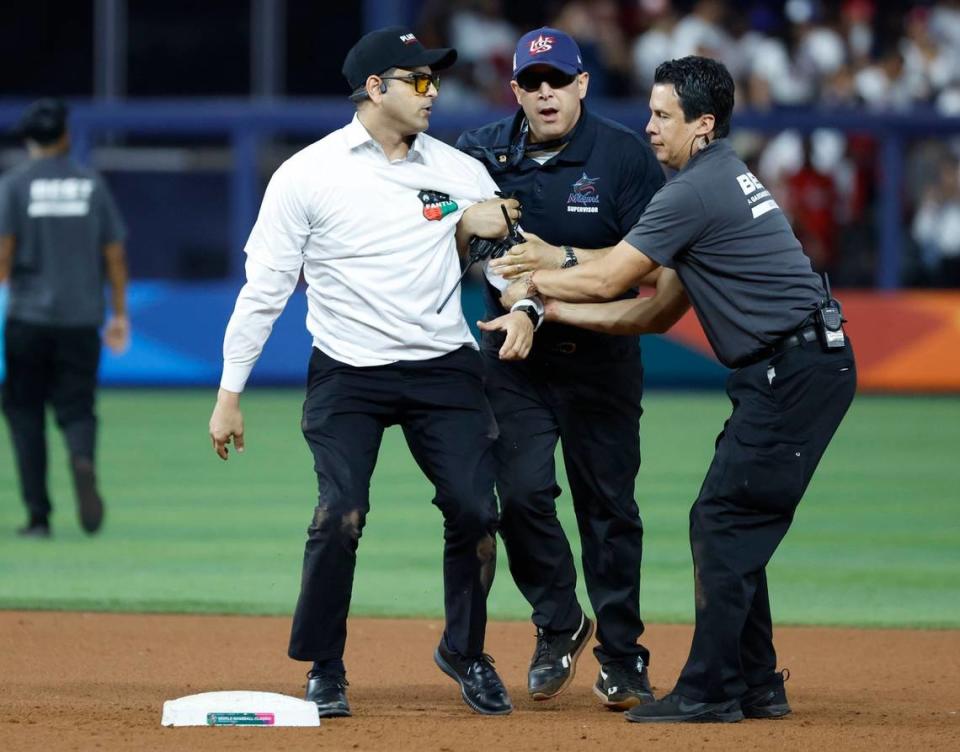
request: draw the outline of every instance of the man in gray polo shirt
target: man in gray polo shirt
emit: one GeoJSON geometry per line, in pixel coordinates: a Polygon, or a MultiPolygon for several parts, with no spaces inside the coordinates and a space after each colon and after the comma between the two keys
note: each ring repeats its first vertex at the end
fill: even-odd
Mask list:
{"type": "Polygon", "coordinates": [[[46,480],[45,407],[50,404],[67,443],[81,524],[86,533],[96,533],[103,521],[103,503],[97,488],[94,460],[97,424],[94,406],[100,343],[99,327],[104,323],[104,278],[111,284],[113,316],[105,328],[104,339],[114,352],[125,350],[129,337],[125,292],[127,275],[123,243],[124,227],[108,189],[97,172],[81,167],[70,158],[66,106],[58,100],[47,99],[31,104],[16,129],[26,142],[31,159],[0,178],[0,284],[9,279],[9,300],[4,335],[6,375],[1,399],[14,447],[23,499],[30,517],[20,535],[42,538],[49,537],[51,505],[46,480]]]}
{"type": "MultiPolygon", "coordinates": [[[[658,160],[679,172],[654,196],[630,233],[603,258],[563,271],[538,270],[528,277],[526,291],[576,303],[611,299],[660,266],[675,268],[718,359],[733,370],[726,385],[734,409],[717,440],[714,458],[689,516],[696,591],[696,626],[690,655],[673,692],[654,703],[634,707],[625,716],[633,722],[738,721],[745,717],[774,718],[790,713],[781,673],[777,674],[765,568],[787,530],[814,471],[853,398],[856,382],[854,355],[842,329],[839,308],[817,276],[774,198],[747,168],[726,141],[735,85],[723,64],[701,57],[689,57],[663,63],[656,71],[647,130],[658,160]]],[[[597,326],[600,306],[564,307],[556,320],[597,326]]],[[[610,302],[606,320],[625,317],[640,323],[648,301],[610,302]]]]}

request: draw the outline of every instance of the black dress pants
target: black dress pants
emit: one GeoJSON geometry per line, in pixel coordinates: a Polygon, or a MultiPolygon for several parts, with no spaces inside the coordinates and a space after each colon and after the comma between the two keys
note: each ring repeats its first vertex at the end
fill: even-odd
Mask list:
{"type": "Polygon", "coordinates": [[[484,393],[480,356],[475,350],[464,347],[439,358],[360,368],[338,362],[315,348],[310,362],[302,431],[313,455],[319,494],[305,549],[300,594],[293,620],[289,652],[293,659],[323,661],[342,658],[358,547],[369,506],[369,485],[385,427],[399,423],[415,461],[436,489],[433,501],[444,516],[444,550],[443,561],[447,646],[458,654],[473,657],[483,653],[486,618],[486,600],[495,570],[496,505],[491,448],[498,428],[484,393]]]}
{"type": "Polygon", "coordinates": [[[533,609],[533,624],[552,631],[571,631],[579,625],[582,611],[575,592],[576,576],[570,545],[557,518],[556,498],[560,495],[553,455],[560,439],[582,548],[582,563],[587,590],[597,621],[597,658],[601,663],[640,655],[648,663],[650,652],[636,641],[645,629],[638,610],[643,528],[633,490],[640,463],[639,431],[643,375],[639,352],[635,347],[616,359],[592,352],[590,357],[538,354],[523,362],[500,362],[495,351],[484,350],[488,393],[501,431],[495,449],[498,494],[501,506],[500,530],[513,579],[533,609]]]}
{"type": "Polygon", "coordinates": [[[6,374],[2,392],[2,405],[12,438],[23,500],[32,517],[47,517],[52,510],[47,488],[47,451],[45,429],[45,410],[48,403],[52,405],[57,423],[64,435],[72,461],[82,460],[94,462],[97,422],[94,411],[95,393],[101,346],[100,337],[96,327],[68,327],[39,325],[12,319],[5,322],[4,338],[6,374]]]}
{"type": "Polygon", "coordinates": [[[674,691],[698,701],[716,702],[741,696],[748,688],[769,683],[777,667],[765,568],[792,522],[795,511],[824,452],[853,399],[857,380],[852,348],[826,353],[815,340],[731,373],[726,387],[734,409],[718,438],[714,458],[690,515],[690,536],[695,578],[696,625],[690,654],[674,691]]]}

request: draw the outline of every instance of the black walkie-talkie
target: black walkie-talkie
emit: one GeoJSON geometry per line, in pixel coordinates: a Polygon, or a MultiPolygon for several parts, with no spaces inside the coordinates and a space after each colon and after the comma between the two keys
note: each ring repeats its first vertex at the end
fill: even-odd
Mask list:
{"type": "Polygon", "coordinates": [[[817,328],[822,347],[826,351],[845,348],[845,336],[842,326],[844,322],[841,304],[836,300],[832,296],[828,275],[824,272],[823,277],[826,295],[826,299],[820,302],[817,312],[817,328]]]}
{"type": "MultiPolygon", "coordinates": [[[[469,242],[469,250],[468,261],[456,283],[437,308],[436,313],[439,315],[474,263],[482,260],[499,258],[505,254],[512,246],[526,242],[525,238],[521,235],[516,225],[511,221],[505,205],[501,204],[501,209],[508,232],[506,236],[499,240],[494,240],[473,236],[469,242]]],[[[498,192],[497,196],[508,197],[498,192]]]]}

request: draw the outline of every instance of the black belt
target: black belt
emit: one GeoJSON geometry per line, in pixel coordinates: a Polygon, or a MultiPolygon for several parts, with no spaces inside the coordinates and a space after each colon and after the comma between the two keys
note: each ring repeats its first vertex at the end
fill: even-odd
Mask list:
{"type": "Polygon", "coordinates": [[[780,339],[763,349],[743,359],[735,366],[740,368],[752,365],[805,343],[817,341],[819,337],[816,327],[812,326],[807,326],[792,333],[780,339]]]}

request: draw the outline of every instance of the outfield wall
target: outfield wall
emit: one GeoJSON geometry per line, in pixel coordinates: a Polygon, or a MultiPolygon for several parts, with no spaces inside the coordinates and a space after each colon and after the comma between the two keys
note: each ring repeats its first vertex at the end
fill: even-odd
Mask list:
{"type": "MultiPolygon", "coordinates": [[[[850,334],[858,356],[859,381],[862,391],[960,393],[960,292],[906,292],[886,293],[845,291],[838,295],[844,304],[850,334]]],[[[219,380],[222,336],[238,290],[238,283],[196,283],[142,282],[130,284],[129,303],[134,335],[131,349],[121,358],[105,352],[101,370],[101,383],[115,385],[214,386],[219,380]]],[[[691,312],[668,335],[643,337],[645,380],[647,387],[674,388],[721,388],[727,372],[713,357],[696,318],[691,312]]],[[[306,302],[303,293],[295,294],[277,323],[250,383],[266,385],[302,385],[311,341],[305,330],[306,302]]],[[[471,284],[464,289],[463,307],[471,324],[483,314],[479,287],[471,284]]]]}

